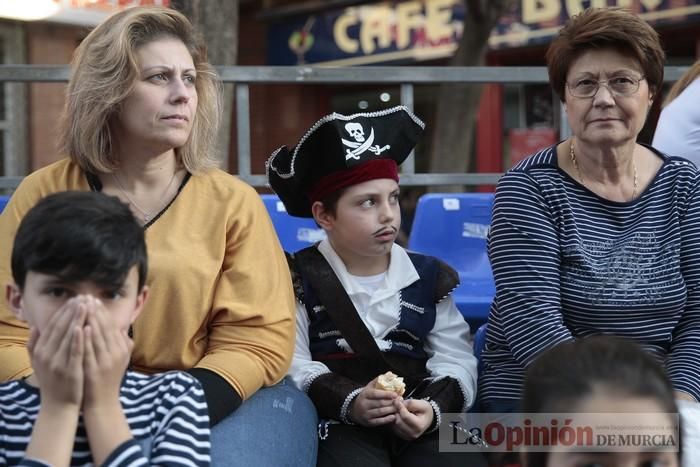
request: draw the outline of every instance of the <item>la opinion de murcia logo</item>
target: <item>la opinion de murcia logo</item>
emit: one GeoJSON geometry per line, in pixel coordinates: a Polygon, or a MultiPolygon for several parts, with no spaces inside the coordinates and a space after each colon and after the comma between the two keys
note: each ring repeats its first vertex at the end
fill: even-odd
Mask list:
{"type": "Polygon", "coordinates": [[[369,151],[376,155],[380,154],[391,147],[390,145],[378,146],[380,145],[374,145],[375,136],[373,127],[370,127],[370,133],[367,137],[361,124],[356,122],[349,122],[344,127],[349,136],[355,140],[353,141],[341,138],[342,142],[346,147],[346,160],[351,159],[359,160],[360,156],[367,151],[369,151]]]}

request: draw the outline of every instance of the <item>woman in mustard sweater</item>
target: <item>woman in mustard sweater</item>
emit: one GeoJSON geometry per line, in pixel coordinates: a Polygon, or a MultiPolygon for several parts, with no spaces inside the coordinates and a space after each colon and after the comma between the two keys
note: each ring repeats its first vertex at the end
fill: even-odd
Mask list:
{"type": "MultiPolygon", "coordinates": [[[[61,133],[62,150],[69,156],[24,178],[0,219],[0,280],[7,284],[10,277],[9,255],[16,228],[24,215],[41,197],[62,190],[94,190],[115,196],[129,204],[144,226],[151,268],[148,281],[151,292],[143,313],[131,328],[135,345],[132,358],[132,369],[149,373],[183,368],[199,379],[204,387],[212,422],[212,459],[214,465],[314,465],[316,453],[316,412],[307,397],[282,380],[289,366],[294,346],[294,300],[287,263],[261,199],[251,187],[217,168],[211,151],[220,116],[220,85],[188,20],[175,10],[151,7],[127,9],[108,18],[86,37],[75,53],[61,133]]],[[[26,346],[29,330],[4,307],[0,307],[0,380],[20,379],[31,372],[26,346]]]]}

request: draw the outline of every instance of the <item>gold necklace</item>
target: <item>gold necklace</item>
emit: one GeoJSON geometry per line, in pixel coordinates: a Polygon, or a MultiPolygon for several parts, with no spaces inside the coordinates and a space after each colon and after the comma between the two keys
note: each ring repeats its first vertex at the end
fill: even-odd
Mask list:
{"type": "MultiPolygon", "coordinates": [[[[577,172],[578,177],[580,182],[583,186],[586,186],[583,179],[582,174],[576,159],[573,141],[571,141],[570,148],[570,157],[574,167],[577,172]]],[[[633,173],[633,192],[630,201],[634,200],[637,196],[638,182],[638,174],[636,164],[633,157],[632,161],[633,173]]]]}
{"type": "Polygon", "coordinates": [[[173,183],[179,170],[175,170],[168,184],[163,192],[158,199],[159,202],[157,210],[150,212],[147,211],[141,207],[128,195],[115,171],[111,173],[116,183],[118,188],[132,206],[136,208],[142,215],[144,224],[146,224],[152,220],[155,215],[159,213],[166,203],[163,202],[173,183]]]}

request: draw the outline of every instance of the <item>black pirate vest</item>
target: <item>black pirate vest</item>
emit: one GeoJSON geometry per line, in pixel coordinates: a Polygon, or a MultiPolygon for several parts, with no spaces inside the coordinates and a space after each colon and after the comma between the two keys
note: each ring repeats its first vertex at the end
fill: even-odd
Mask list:
{"type": "MultiPolygon", "coordinates": [[[[394,356],[425,361],[427,357],[423,344],[434,325],[436,317],[436,304],[449,294],[458,285],[458,276],[449,266],[433,257],[408,252],[409,257],[419,275],[420,279],[399,291],[399,321],[391,331],[385,335],[386,346],[382,346],[382,351],[394,356]]],[[[309,343],[312,359],[321,361],[354,356],[349,345],[326,311],[325,304],[321,303],[313,289],[308,278],[299,272],[297,267],[297,283],[295,288],[299,299],[304,303],[309,320],[309,343]]]]}
{"type": "Polygon", "coordinates": [[[410,253],[409,257],[419,275],[419,279],[399,292],[399,321],[384,337],[388,344],[379,349],[369,331],[356,326],[365,326],[330,265],[318,250],[313,246],[292,255],[287,255],[297,297],[304,304],[309,320],[309,336],[312,358],[325,364],[332,371],[316,377],[309,383],[308,392],[322,418],[342,420],[344,407],[351,393],[361,388],[380,373],[390,370],[404,377],[408,397],[434,400],[443,412],[462,410],[465,397],[458,381],[452,377],[432,378],[426,367],[428,357],[424,349],[424,342],[434,325],[436,317],[436,304],[446,297],[459,283],[458,275],[452,268],[436,258],[410,253]],[[339,328],[348,334],[350,345],[358,345],[352,353],[339,328]],[[321,303],[319,296],[329,303],[321,303]],[[325,305],[335,306],[326,310],[325,305]],[[333,319],[338,320],[338,325],[334,324],[333,319]]]}

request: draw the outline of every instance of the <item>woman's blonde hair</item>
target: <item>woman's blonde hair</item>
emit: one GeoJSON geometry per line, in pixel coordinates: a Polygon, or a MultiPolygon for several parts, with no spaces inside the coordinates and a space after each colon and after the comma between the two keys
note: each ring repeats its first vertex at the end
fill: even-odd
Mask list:
{"type": "Polygon", "coordinates": [[[174,10],[162,7],[133,7],[114,14],[99,25],[85,38],[76,50],[72,63],[72,75],[69,81],[60,138],[61,149],[85,171],[109,173],[118,167],[119,161],[114,153],[114,145],[110,122],[119,114],[121,104],[133,90],[138,74],[136,51],[145,44],[167,36],[181,40],[191,54],[197,75],[195,87],[198,95],[198,103],[192,129],[188,139],[183,146],[175,149],[176,158],[191,173],[200,172],[217,164],[213,152],[221,115],[221,84],[215,71],[207,60],[206,47],[185,16],[174,10]]]}
{"type": "Polygon", "coordinates": [[[663,103],[663,107],[667,106],[672,101],[682,93],[688,85],[696,79],[700,74],[700,60],[695,62],[675,83],[671,88],[663,103]]]}

